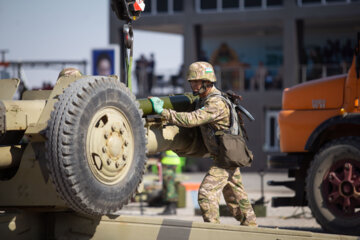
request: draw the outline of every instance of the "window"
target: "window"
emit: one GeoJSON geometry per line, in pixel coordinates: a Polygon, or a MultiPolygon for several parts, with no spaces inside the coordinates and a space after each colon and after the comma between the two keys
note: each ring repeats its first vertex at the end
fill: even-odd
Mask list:
{"type": "MultiPolygon", "coordinates": [[[[211,10],[220,12],[228,10],[235,10],[242,11],[252,9],[261,10],[265,10],[268,8],[280,7],[284,5],[284,0],[195,0],[195,5],[198,12],[204,11],[211,10]]],[[[302,0],[296,0],[299,4],[300,6],[302,0]]],[[[174,0],[172,1],[176,1],[178,0],[174,0]]]]}
{"type": "Polygon", "coordinates": [[[333,3],[342,2],[343,3],[347,1],[345,0],[328,0],[325,2],[329,3],[333,3]]]}
{"type": "Polygon", "coordinates": [[[152,0],[146,0],[144,1],[145,3],[145,8],[144,13],[151,13],[152,8],[151,4],[152,6],[152,0]]]}
{"type": "Polygon", "coordinates": [[[265,114],[265,142],[263,147],[264,151],[271,152],[276,152],[280,150],[279,144],[278,133],[278,115],[279,111],[277,110],[267,110],[265,114]]]}
{"type": "Polygon", "coordinates": [[[321,4],[321,0],[301,0],[302,4],[321,4]]]}
{"type": "Polygon", "coordinates": [[[182,12],[184,7],[183,4],[183,0],[173,0],[173,8],[174,12],[182,12]]]}
{"type": "Polygon", "coordinates": [[[239,1],[229,0],[222,0],[222,6],[224,9],[239,8],[239,1]]]}
{"type": "Polygon", "coordinates": [[[200,8],[203,10],[216,10],[217,6],[217,0],[200,0],[200,8]]]}
{"type": "Polygon", "coordinates": [[[360,2],[360,0],[297,0],[297,2],[299,6],[306,5],[319,5],[319,4],[323,5],[335,3],[344,3],[342,4],[353,2],[360,2]]]}
{"type": "Polygon", "coordinates": [[[278,6],[282,6],[283,4],[283,0],[267,0],[267,7],[278,6]]]}
{"type": "Polygon", "coordinates": [[[168,10],[168,0],[157,0],[157,12],[161,13],[169,11],[168,10]]]}
{"type": "Polygon", "coordinates": [[[262,6],[262,0],[244,0],[244,6],[245,8],[260,7],[262,6]]]}

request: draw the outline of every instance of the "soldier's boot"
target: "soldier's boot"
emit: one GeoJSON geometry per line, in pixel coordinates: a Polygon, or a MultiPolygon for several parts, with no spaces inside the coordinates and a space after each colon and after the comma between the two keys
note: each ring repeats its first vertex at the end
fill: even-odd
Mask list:
{"type": "Polygon", "coordinates": [[[176,202],[169,202],[163,212],[158,215],[176,215],[176,208],[177,206],[176,202]]]}

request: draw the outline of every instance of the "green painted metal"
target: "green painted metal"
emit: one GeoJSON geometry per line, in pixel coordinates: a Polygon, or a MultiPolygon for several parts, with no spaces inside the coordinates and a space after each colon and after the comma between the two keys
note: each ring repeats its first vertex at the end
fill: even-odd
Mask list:
{"type": "MultiPolygon", "coordinates": [[[[197,96],[193,96],[193,94],[191,93],[186,93],[182,95],[176,95],[170,96],[160,97],[164,102],[164,108],[167,109],[171,109],[175,110],[179,112],[186,112],[194,110],[195,106],[195,102],[198,98],[197,96]]],[[[146,98],[142,99],[138,99],[138,101],[143,112],[143,116],[149,115],[156,114],[153,110],[150,100],[146,98]]]]}
{"type": "Polygon", "coordinates": [[[130,59],[127,65],[128,65],[127,73],[128,83],[127,81],[128,86],[127,86],[130,90],[131,92],[132,90],[132,78],[131,74],[132,66],[133,58],[134,57],[130,56],[130,59]]]}

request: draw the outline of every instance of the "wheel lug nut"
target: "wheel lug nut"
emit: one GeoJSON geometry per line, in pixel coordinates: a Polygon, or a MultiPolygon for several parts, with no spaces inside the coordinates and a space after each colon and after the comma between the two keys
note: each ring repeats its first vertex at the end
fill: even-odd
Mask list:
{"type": "Polygon", "coordinates": [[[123,160],[126,161],[127,160],[127,156],[125,155],[123,155],[123,160]]]}
{"type": "Polygon", "coordinates": [[[120,134],[123,134],[124,130],[125,129],[121,127],[120,130],[120,134]]]}
{"type": "Polygon", "coordinates": [[[118,169],[120,165],[117,161],[115,164],[116,169],[117,167],[118,169]]]}
{"type": "Polygon", "coordinates": [[[110,165],[111,164],[111,160],[109,159],[107,159],[107,164],[110,165]]]}
{"type": "Polygon", "coordinates": [[[126,146],[128,146],[128,141],[126,139],[124,142],[125,147],[126,146]]]}
{"type": "Polygon", "coordinates": [[[105,146],[102,148],[102,152],[105,153],[106,153],[107,149],[105,146]]]}
{"type": "Polygon", "coordinates": [[[117,127],[114,125],[113,124],[111,128],[113,132],[117,131],[117,127]]]}
{"type": "Polygon", "coordinates": [[[105,139],[108,139],[109,135],[108,133],[105,133],[104,136],[105,139]]]}

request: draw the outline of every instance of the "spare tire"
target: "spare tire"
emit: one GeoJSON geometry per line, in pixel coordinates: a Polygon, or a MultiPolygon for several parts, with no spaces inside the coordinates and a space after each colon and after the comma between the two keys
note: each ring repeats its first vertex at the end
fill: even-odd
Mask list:
{"type": "Polygon", "coordinates": [[[90,215],[96,215],[113,214],[122,208],[134,194],[143,176],[146,159],[146,137],[142,112],[133,94],[121,83],[117,79],[109,77],[85,77],[69,85],[56,103],[48,123],[46,144],[49,174],[59,194],[71,208],[78,212],[90,215]]]}

